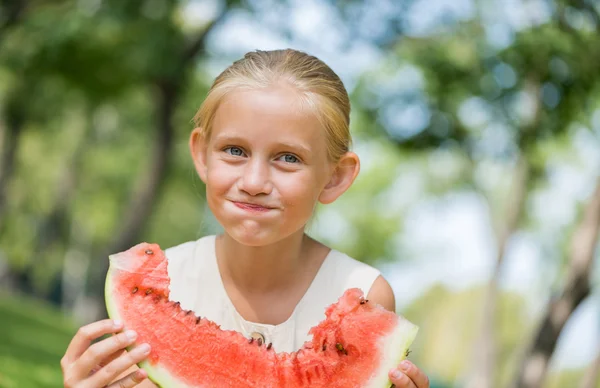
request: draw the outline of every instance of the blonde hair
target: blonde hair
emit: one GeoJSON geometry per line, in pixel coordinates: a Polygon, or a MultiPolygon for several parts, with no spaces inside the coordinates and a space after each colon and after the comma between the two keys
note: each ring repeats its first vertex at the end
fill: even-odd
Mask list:
{"type": "Polygon", "coordinates": [[[328,157],[335,163],[350,149],[351,139],[349,128],[350,118],[350,103],[348,94],[341,80],[333,70],[318,58],[296,50],[288,49],[270,51],[255,51],[247,53],[242,59],[236,61],[221,73],[215,80],[209,91],[207,96],[194,117],[196,127],[201,128],[204,138],[210,138],[213,119],[220,104],[227,94],[239,88],[248,89],[256,89],[265,88],[278,82],[283,81],[295,87],[301,94],[304,103],[311,108],[318,118],[326,133],[328,157]]]}

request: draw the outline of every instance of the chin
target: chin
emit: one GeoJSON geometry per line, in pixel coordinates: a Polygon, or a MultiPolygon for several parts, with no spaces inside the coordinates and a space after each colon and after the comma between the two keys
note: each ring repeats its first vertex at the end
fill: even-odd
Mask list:
{"type": "Polygon", "coordinates": [[[248,231],[230,230],[225,230],[231,237],[233,239],[242,245],[254,247],[266,246],[274,243],[282,239],[281,237],[265,231],[252,232],[248,231]]]}
{"type": "Polygon", "coordinates": [[[222,224],[224,227],[224,231],[234,240],[240,244],[248,246],[255,246],[253,247],[268,245],[280,239],[279,233],[274,232],[273,228],[266,227],[260,223],[246,220],[241,222],[234,222],[222,224]]]}
{"type": "Polygon", "coordinates": [[[279,227],[260,225],[260,223],[252,222],[244,222],[224,228],[226,233],[233,239],[240,244],[247,246],[256,247],[265,246],[277,243],[289,237],[294,232],[289,232],[287,233],[279,227]]]}

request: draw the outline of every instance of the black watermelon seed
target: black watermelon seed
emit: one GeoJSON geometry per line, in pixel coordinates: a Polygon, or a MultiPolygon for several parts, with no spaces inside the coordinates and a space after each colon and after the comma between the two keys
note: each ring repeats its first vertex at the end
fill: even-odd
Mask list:
{"type": "Polygon", "coordinates": [[[325,342],[322,346],[322,351],[325,351],[326,350],[326,346],[325,342]]]}
{"type": "Polygon", "coordinates": [[[257,340],[258,346],[261,346],[263,342],[262,338],[258,338],[257,340]]]}
{"type": "Polygon", "coordinates": [[[196,320],[196,324],[200,324],[199,323],[201,319],[201,317],[197,317],[196,320]]]}
{"type": "Polygon", "coordinates": [[[150,288],[146,290],[145,293],[147,295],[151,294],[153,292],[151,288],[150,288]]]}
{"type": "Polygon", "coordinates": [[[254,340],[254,339],[255,338],[251,337],[248,342],[250,344],[252,344],[254,340]]]}
{"type": "Polygon", "coordinates": [[[150,249],[146,249],[148,250],[145,250],[145,254],[149,255],[153,255],[154,252],[150,249]]]}
{"type": "Polygon", "coordinates": [[[138,287],[134,287],[132,291],[132,294],[134,294],[138,291],[138,287]]]}
{"type": "Polygon", "coordinates": [[[270,350],[272,346],[272,343],[269,343],[267,346],[267,350],[270,350]]]}

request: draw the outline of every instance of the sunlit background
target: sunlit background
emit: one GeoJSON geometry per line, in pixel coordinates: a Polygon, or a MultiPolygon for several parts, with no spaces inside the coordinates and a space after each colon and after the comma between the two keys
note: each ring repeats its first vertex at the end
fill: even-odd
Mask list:
{"type": "Polygon", "coordinates": [[[422,327],[410,358],[429,374],[433,387],[563,387],[600,388],[600,273],[597,247],[600,216],[600,3],[593,0],[282,0],[130,1],[114,0],[44,1],[0,0],[0,387],[58,387],[62,379],[58,362],[77,326],[105,316],[102,284],[107,266],[107,254],[128,248],[140,241],[154,241],[166,248],[219,230],[206,208],[202,183],[196,176],[186,148],[192,118],[214,77],[233,61],[253,49],[296,48],[320,57],[340,75],[351,95],[353,147],[362,160],[362,172],[352,189],[334,204],[320,207],[308,233],[357,258],[379,267],[396,291],[397,311],[422,327]]]}

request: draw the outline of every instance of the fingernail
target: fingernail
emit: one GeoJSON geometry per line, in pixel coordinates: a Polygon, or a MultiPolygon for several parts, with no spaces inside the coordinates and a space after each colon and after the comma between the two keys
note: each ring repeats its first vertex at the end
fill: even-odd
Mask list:
{"type": "Polygon", "coordinates": [[[136,373],[136,378],[139,382],[147,377],[147,373],[142,369],[138,369],[136,373]]]}
{"type": "Polygon", "coordinates": [[[398,369],[390,369],[390,376],[394,379],[399,379],[402,375],[398,369]]]}
{"type": "Polygon", "coordinates": [[[113,323],[114,328],[117,329],[121,328],[122,326],[122,321],[118,320],[114,320],[113,323]]]}
{"type": "Polygon", "coordinates": [[[410,369],[411,365],[411,363],[409,361],[405,360],[400,363],[400,368],[405,371],[408,371],[410,369]]]}
{"type": "Polygon", "coordinates": [[[144,354],[148,354],[150,351],[150,345],[146,343],[145,343],[143,344],[142,344],[137,347],[138,351],[144,354]]]}
{"type": "Polygon", "coordinates": [[[135,331],[131,330],[127,330],[125,333],[126,336],[131,340],[135,340],[137,336],[137,333],[135,331]]]}

